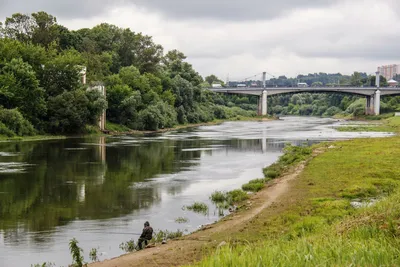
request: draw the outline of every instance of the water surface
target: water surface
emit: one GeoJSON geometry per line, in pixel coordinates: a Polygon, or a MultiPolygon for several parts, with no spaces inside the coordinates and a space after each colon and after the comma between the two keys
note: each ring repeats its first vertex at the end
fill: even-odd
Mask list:
{"type": "Polygon", "coordinates": [[[387,136],[387,133],[347,133],[334,130],[341,122],[331,119],[287,117],[280,120],[267,122],[228,122],[221,125],[199,127],[192,129],[175,131],[151,137],[118,137],[78,138],[33,142],[0,143],[0,266],[29,266],[36,263],[51,262],[59,266],[67,266],[71,261],[68,246],[69,240],[75,237],[84,251],[85,260],[89,260],[88,254],[91,248],[97,248],[102,254],[100,258],[105,259],[123,254],[118,245],[133,238],[137,239],[145,221],[149,220],[154,229],[193,231],[200,225],[213,222],[219,219],[218,212],[208,199],[214,190],[229,190],[238,188],[249,180],[262,177],[262,168],[273,163],[280,155],[285,143],[300,144],[311,144],[320,141],[361,137],[387,136]],[[211,207],[207,216],[183,210],[183,206],[192,204],[195,200],[205,202],[211,207]],[[180,225],[174,221],[179,217],[189,218],[189,222],[180,225]]]}

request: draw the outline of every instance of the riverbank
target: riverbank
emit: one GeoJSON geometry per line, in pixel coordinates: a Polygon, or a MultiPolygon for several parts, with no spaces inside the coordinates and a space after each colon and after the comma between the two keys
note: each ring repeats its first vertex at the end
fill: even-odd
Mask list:
{"type": "Polygon", "coordinates": [[[133,130],[126,127],[122,125],[112,124],[114,123],[107,123],[108,126],[104,134],[99,130],[94,130],[94,127],[89,127],[88,133],[86,134],[69,136],[65,135],[46,135],[24,136],[7,137],[7,136],[0,135],[0,142],[20,142],[35,141],[56,140],[65,139],[70,137],[103,136],[127,135],[142,136],[147,135],[158,134],[167,132],[203,126],[218,125],[228,121],[268,121],[277,119],[269,116],[262,116],[248,117],[238,116],[233,119],[221,120],[216,120],[209,122],[193,124],[178,125],[172,128],[167,128],[161,129],[154,131],[145,131],[133,130]]]}
{"type": "Polygon", "coordinates": [[[275,120],[276,118],[269,116],[260,116],[248,117],[238,116],[232,119],[220,120],[215,120],[208,122],[192,124],[177,125],[172,128],[165,128],[153,131],[145,131],[133,130],[123,126],[107,122],[107,130],[108,134],[113,135],[131,135],[140,136],[152,134],[157,134],[184,129],[193,128],[197,127],[204,126],[218,125],[228,121],[266,121],[275,120]]]}
{"type": "Polygon", "coordinates": [[[302,165],[253,196],[242,211],[226,218],[209,228],[165,245],[130,254],[102,263],[98,263],[92,266],[175,266],[190,264],[203,258],[199,266],[217,266],[234,265],[238,266],[277,265],[301,265],[307,262],[312,265],[398,265],[398,242],[395,238],[399,232],[400,202],[399,178],[400,170],[396,167],[400,154],[400,136],[390,138],[362,139],[317,145],[314,149],[322,154],[314,154],[314,158],[306,164],[306,168],[302,171],[302,165]],[[285,190],[278,190],[280,184],[285,183],[287,175],[292,175],[285,190]],[[228,243],[218,250],[218,244],[228,243]],[[273,192],[282,192],[277,195],[273,192]]]}
{"type": "Polygon", "coordinates": [[[36,136],[25,136],[19,137],[21,136],[12,137],[0,136],[0,143],[3,142],[21,142],[36,141],[55,140],[67,139],[67,136],[61,136],[43,135],[38,135],[36,136]]]}

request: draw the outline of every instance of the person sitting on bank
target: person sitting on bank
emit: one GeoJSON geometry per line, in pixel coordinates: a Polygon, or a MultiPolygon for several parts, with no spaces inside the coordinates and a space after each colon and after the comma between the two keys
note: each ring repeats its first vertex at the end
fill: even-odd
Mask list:
{"type": "Polygon", "coordinates": [[[152,239],[153,229],[150,225],[148,221],[147,220],[144,224],[144,228],[142,233],[138,241],[138,246],[140,251],[142,248],[142,244],[144,241],[146,247],[149,241],[152,239]]]}

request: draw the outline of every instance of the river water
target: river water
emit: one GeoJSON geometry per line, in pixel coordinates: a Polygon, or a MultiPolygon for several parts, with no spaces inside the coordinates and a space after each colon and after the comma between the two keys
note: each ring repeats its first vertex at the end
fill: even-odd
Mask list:
{"type": "Polygon", "coordinates": [[[338,132],[333,128],[343,123],[332,119],[305,117],[285,117],[280,120],[265,122],[228,122],[218,125],[175,131],[150,137],[115,137],[73,138],[49,141],[0,143],[0,266],[30,266],[37,263],[50,262],[60,266],[67,266],[72,262],[68,246],[69,240],[75,237],[84,251],[85,260],[89,261],[89,250],[96,247],[101,254],[100,260],[124,254],[118,245],[133,238],[137,239],[145,221],[149,221],[155,230],[163,230],[192,232],[200,225],[214,222],[220,218],[218,212],[209,200],[209,196],[216,190],[230,190],[238,188],[249,180],[263,177],[262,168],[273,163],[280,156],[285,143],[300,144],[310,144],[322,141],[363,137],[387,136],[387,133],[350,133],[338,132]],[[209,204],[209,214],[203,215],[182,209],[186,205],[192,205],[196,200],[209,204]],[[180,216],[190,220],[186,223],[180,224],[174,221],[180,216]]]}

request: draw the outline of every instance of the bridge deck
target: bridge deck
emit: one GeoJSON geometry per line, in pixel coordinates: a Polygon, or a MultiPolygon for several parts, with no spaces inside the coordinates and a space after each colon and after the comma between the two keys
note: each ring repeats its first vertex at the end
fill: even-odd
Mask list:
{"type": "MultiPolygon", "coordinates": [[[[329,92],[337,92],[360,95],[369,96],[373,95],[378,88],[374,87],[271,87],[261,88],[263,87],[255,88],[248,87],[244,88],[230,87],[224,88],[210,88],[208,89],[215,92],[226,93],[238,94],[257,95],[261,95],[264,90],[268,91],[268,95],[273,95],[291,93],[314,92],[322,92],[320,93],[329,92]]],[[[383,87],[379,89],[381,91],[381,95],[400,95],[400,88],[383,87]]]]}

